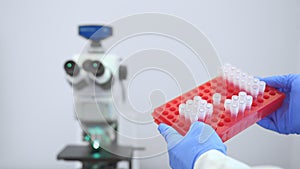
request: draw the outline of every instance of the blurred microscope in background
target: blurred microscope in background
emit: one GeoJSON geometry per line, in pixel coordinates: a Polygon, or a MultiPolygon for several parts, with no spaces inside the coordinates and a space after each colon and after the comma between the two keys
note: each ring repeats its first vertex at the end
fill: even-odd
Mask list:
{"type": "Polygon", "coordinates": [[[106,55],[100,41],[112,36],[112,28],[108,26],[96,25],[85,25],[83,26],[79,26],[79,35],[89,40],[89,46],[80,55],[76,55],[73,59],[65,62],[64,67],[66,74],[66,79],[73,89],[75,111],[77,119],[80,123],[83,130],[82,140],[88,144],[78,145],[71,145],[67,146],[58,154],[57,159],[62,160],[81,161],[83,169],[93,169],[116,168],[119,161],[128,161],[128,168],[131,168],[131,159],[133,152],[133,148],[121,146],[117,144],[117,134],[118,126],[117,113],[113,103],[112,92],[111,90],[113,85],[120,85],[120,97],[124,102],[126,93],[125,91],[123,81],[126,80],[127,74],[127,67],[123,65],[120,65],[121,59],[120,57],[113,55],[106,55]]]}

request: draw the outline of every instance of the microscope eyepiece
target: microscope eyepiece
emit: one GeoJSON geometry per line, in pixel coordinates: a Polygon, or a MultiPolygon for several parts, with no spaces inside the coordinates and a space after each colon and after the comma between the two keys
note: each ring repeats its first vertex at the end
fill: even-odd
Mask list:
{"type": "Polygon", "coordinates": [[[70,60],[68,61],[64,64],[64,68],[67,74],[71,76],[77,76],[79,74],[80,70],[78,66],[74,61],[70,60]]]}
{"type": "Polygon", "coordinates": [[[99,77],[103,75],[105,70],[105,68],[103,64],[99,61],[95,61],[87,60],[83,63],[83,69],[87,71],[92,73],[93,74],[97,77],[99,77]]]}
{"type": "Polygon", "coordinates": [[[103,69],[105,69],[104,66],[101,62],[97,61],[93,61],[92,64],[92,69],[96,76],[98,77],[103,75],[105,70],[103,69]]]}

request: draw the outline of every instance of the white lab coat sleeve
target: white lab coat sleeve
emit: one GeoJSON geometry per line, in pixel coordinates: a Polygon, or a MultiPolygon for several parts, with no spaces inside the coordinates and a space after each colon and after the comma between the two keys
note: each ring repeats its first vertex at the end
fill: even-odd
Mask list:
{"type": "Polygon", "coordinates": [[[194,165],[194,169],[282,169],[282,168],[271,166],[265,166],[255,167],[251,167],[243,163],[225,155],[222,153],[216,150],[209,150],[200,156],[196,161],[194,165]]]}

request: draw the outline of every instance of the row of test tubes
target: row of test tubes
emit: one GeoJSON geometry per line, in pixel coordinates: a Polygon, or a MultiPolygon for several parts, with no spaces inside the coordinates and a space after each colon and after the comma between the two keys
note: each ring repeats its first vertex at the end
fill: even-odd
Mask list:
{"type": "Polygon", "coordinates": [[[265,90],[266,86],[266,83],[263,81],[261,81],[253,76],[241,71],[241,70],[229,64],[225,64],[221,69],[223,79],[226,80],[227,83],[231,84],[235,87],[250,94],[255,98],[260,94],[263,94],[265,90]]]}
{"type": "Polygon", "coordinates": [[[238,114],[240,114],[243,116],[246,109],[249,110],[251,109],[253,101],[253,97],[251,95],[247,95],[247,93],[245,92],[239,92],[239,94],[237,95],[233,95],[231,99],[226,99],[224,102],[224,108],[226,113],[230,113],[232,118],[237,118],[238,114]]]}
{"type": "Polygon", "coordinates": [[[207,103],[207,101],[203,99],[199,96],[194,96],[193,100],[187,100],[185,104],[184,103],[179,105],[179,114],[181,118],[185,118],[186,121],[190,121],[192,123],[196,121],[203,121],[206,119],[204,118],[208,118],[212,115],[213,111],[213,106],[211,103],[207,103]]]}
{"type": "MultiPolygon", "coordinates": [[[[221,104],[222,95],[220,93],[216,93],[212,95],[213,104],[209,103],[207,103],[207,101],[203,99],[199,96],[194,96],[193,100],[188,100],[184,103],[179,105],[179,114],[181,118],[183,118],[191,123],[195,122],[196,121],[203,121],[207,118],[211,117],[213,110],[214,105],[219,107],[221,104]]],[[[233,95],[231,99],[225,99],[224,104],[224,109],[226,113],[230,113],[232,118],[237,118],[239,114],[244,115],[245,110],[250,110],[252,106],[253,101],[253,97],[251,95],[247,95],[247,93],[242,91],[237,95],[233,95]]]]}

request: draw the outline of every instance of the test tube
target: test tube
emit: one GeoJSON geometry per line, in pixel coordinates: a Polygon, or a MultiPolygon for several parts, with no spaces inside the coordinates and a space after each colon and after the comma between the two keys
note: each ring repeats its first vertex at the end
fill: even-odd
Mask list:
{"type": "Polygon", "coordinates": [[[210,118],[212,116],[213,110],[213,105],[211,103],[207,103],[206,106],[206,118],[210,118]]]}
{"type": "Polygon", "coordinates": [[[254,85],[258,85],[260,81],[258,80],[260,79],[254,78],[252,84],[254,85]]]}
{"type": "Polygon", "coordinates": [[[231,68],[231,72],[235,72],[236,71],[236,67],[232,66],[231,68]]]}
{"type": "Polygon", "coordinates": [[[239,75],[238,77],[237,75],[234,79],[233,83],[235,87],[239,87],[240,79],[239,75]]]}
{"type": "Polygon", "coordinates": [[[229,75],[229,71],[225,69],[225,71],[223,68],[222,73],[223,80],[226,80],[227,79],[229,75]]]}
{"type": "Polygon", "coordinates": [[[250,75],[249,74],[247,78],[248,82],[251,82],[252,84],[254,77],[250,75]]]}
{"type": "Polygon", "coordinates": [[[236,118],[238,114],[239,110],[239,107],[237,103],[232,103],[230,107],[230,112],[232,117],[236,118]]]}
{"type": "Polygon", "coordinates": [[[206,116],[206,112],[205,108],[200,108],[198,112],[198,118],[200,121],[204,121],[206,116]]]}
{"type": "Polygon", "coordinates": [[[250,90],[251,95],[255,98],[258,96],[259,92],[259,86],[257,85],[252,85],[251,92],[250,90]]]}
{"type": "Polygon", "coordinates": [[[226,112],[230,112],[230,105],[232,104],[232,100],[230,99],[226,99],[224,102],[225,113],[226,112]]]}
{"type": "Polygon", "coordinates": [[[249,95],[247,95],[246,100],[246,107],[248,110],[252,108],[251,107],[253,102],[253,97],[249,95]]]}
{"type": "Polygon", "coordinates": [[[245,92],[239,92],[239,100],[241,100],[245,101],[247,96],[247,93],[245,92]]]}
{"type": "Polygon", "coordinates": [[[199,108],[199,105],[195,104],[193,106],[192,113],[197,113],[199,108]]]}
{"type": "Polygon", "coordinates": [[[234,79],[235,76],[233,72],[232,71],[229,75],[228,79],[229,83],[233,83],[234,79]]]}
{"type": "Polygon", "coordinates": [[[241,78],[246,79],[248,77],[247,73],[244,72],[241,74],[241,78]]]}
{"type": "Polygon", "coordinates": [[[243,115],[246,108],[246,102],[244,100],[240,100],[239,103],[239,113],[240,111],[243,115]]]}
{"type": "Polygon", "coordinates": [[[233,95],[232,98],[232,102],[234,103],[238,103],[239,99],[240,98],[236,95],[233,95]]]}
{"type": "Polygon", "coordinates": [[[194,101],[192,100],[187,100],[186,103],[187,110],[188,109],[192,110],[194,103],[194,101]]]}
{"type": "Polygon", "coordinates": [[[223,67],[223,68],[229,70],[227,69],[231,69],[232,65],[231,67],[231,64],[227,63],[225,63],[223,67]]]}
{"type": "Polygon", "coordinates": [[[197,112],[191,112],[190,117],[190,122],[193,123],[197,121],[198,121],[198,117],[197,112]]]}
{"type": "Polygon", "coordinates": [[[260,81],[259,84],[259,94],[263,94],[265,90],[266,86],[266,82],[262,81],[260,81]]]}
{"type": "Polygon", "coordinates": [[[205,108],[207,103],[207,101],[205,100],[201,100],[200,103],[200,107],[205,108]]]}
{"type": "Polygon", "coordinates": [[[246,89],[247,93],[251,93],[252,83],[253,82],[247,82],[246,89]]]}
{"type": "Polygon", "coordinates": [[[184,113],[185,117],[186,122],[190,121],[191,109],[185,109],[185,115],[184,113]]]}
{"type": "Polygon", "coordinates": [[[221,97],[222,97],[220,93],[217,93],[213,94],[213,99],[212,97],[213,101],[214,106],[215,105],[219,105],[221,102],[221,97]]]}
{"type": "Polygon", "coordinates": [[[239,84],[239,89],[242,90],[246,90],[246,79],[245,78],[241,78],[239,84]]]}
{"type": "Polygon", "coordinates": [[[194,104],[196,104],[201,103],[199,102],[203,99],[199,96],[194,96],[193,101],[194,99],[194,104]]]}
{"type": "Polygon", "coordinates": [[[238,76],[242,75],[241,74],[241,70],[237,69],[235,71],[235,75],[238,76]]]}
{"type": "Polygon", "coordinates": [[[186,106],[185,104],[180,104],[179,107],[179,113],[180,117],[184,117],[185,116],[185,112],[186,106]]]}

